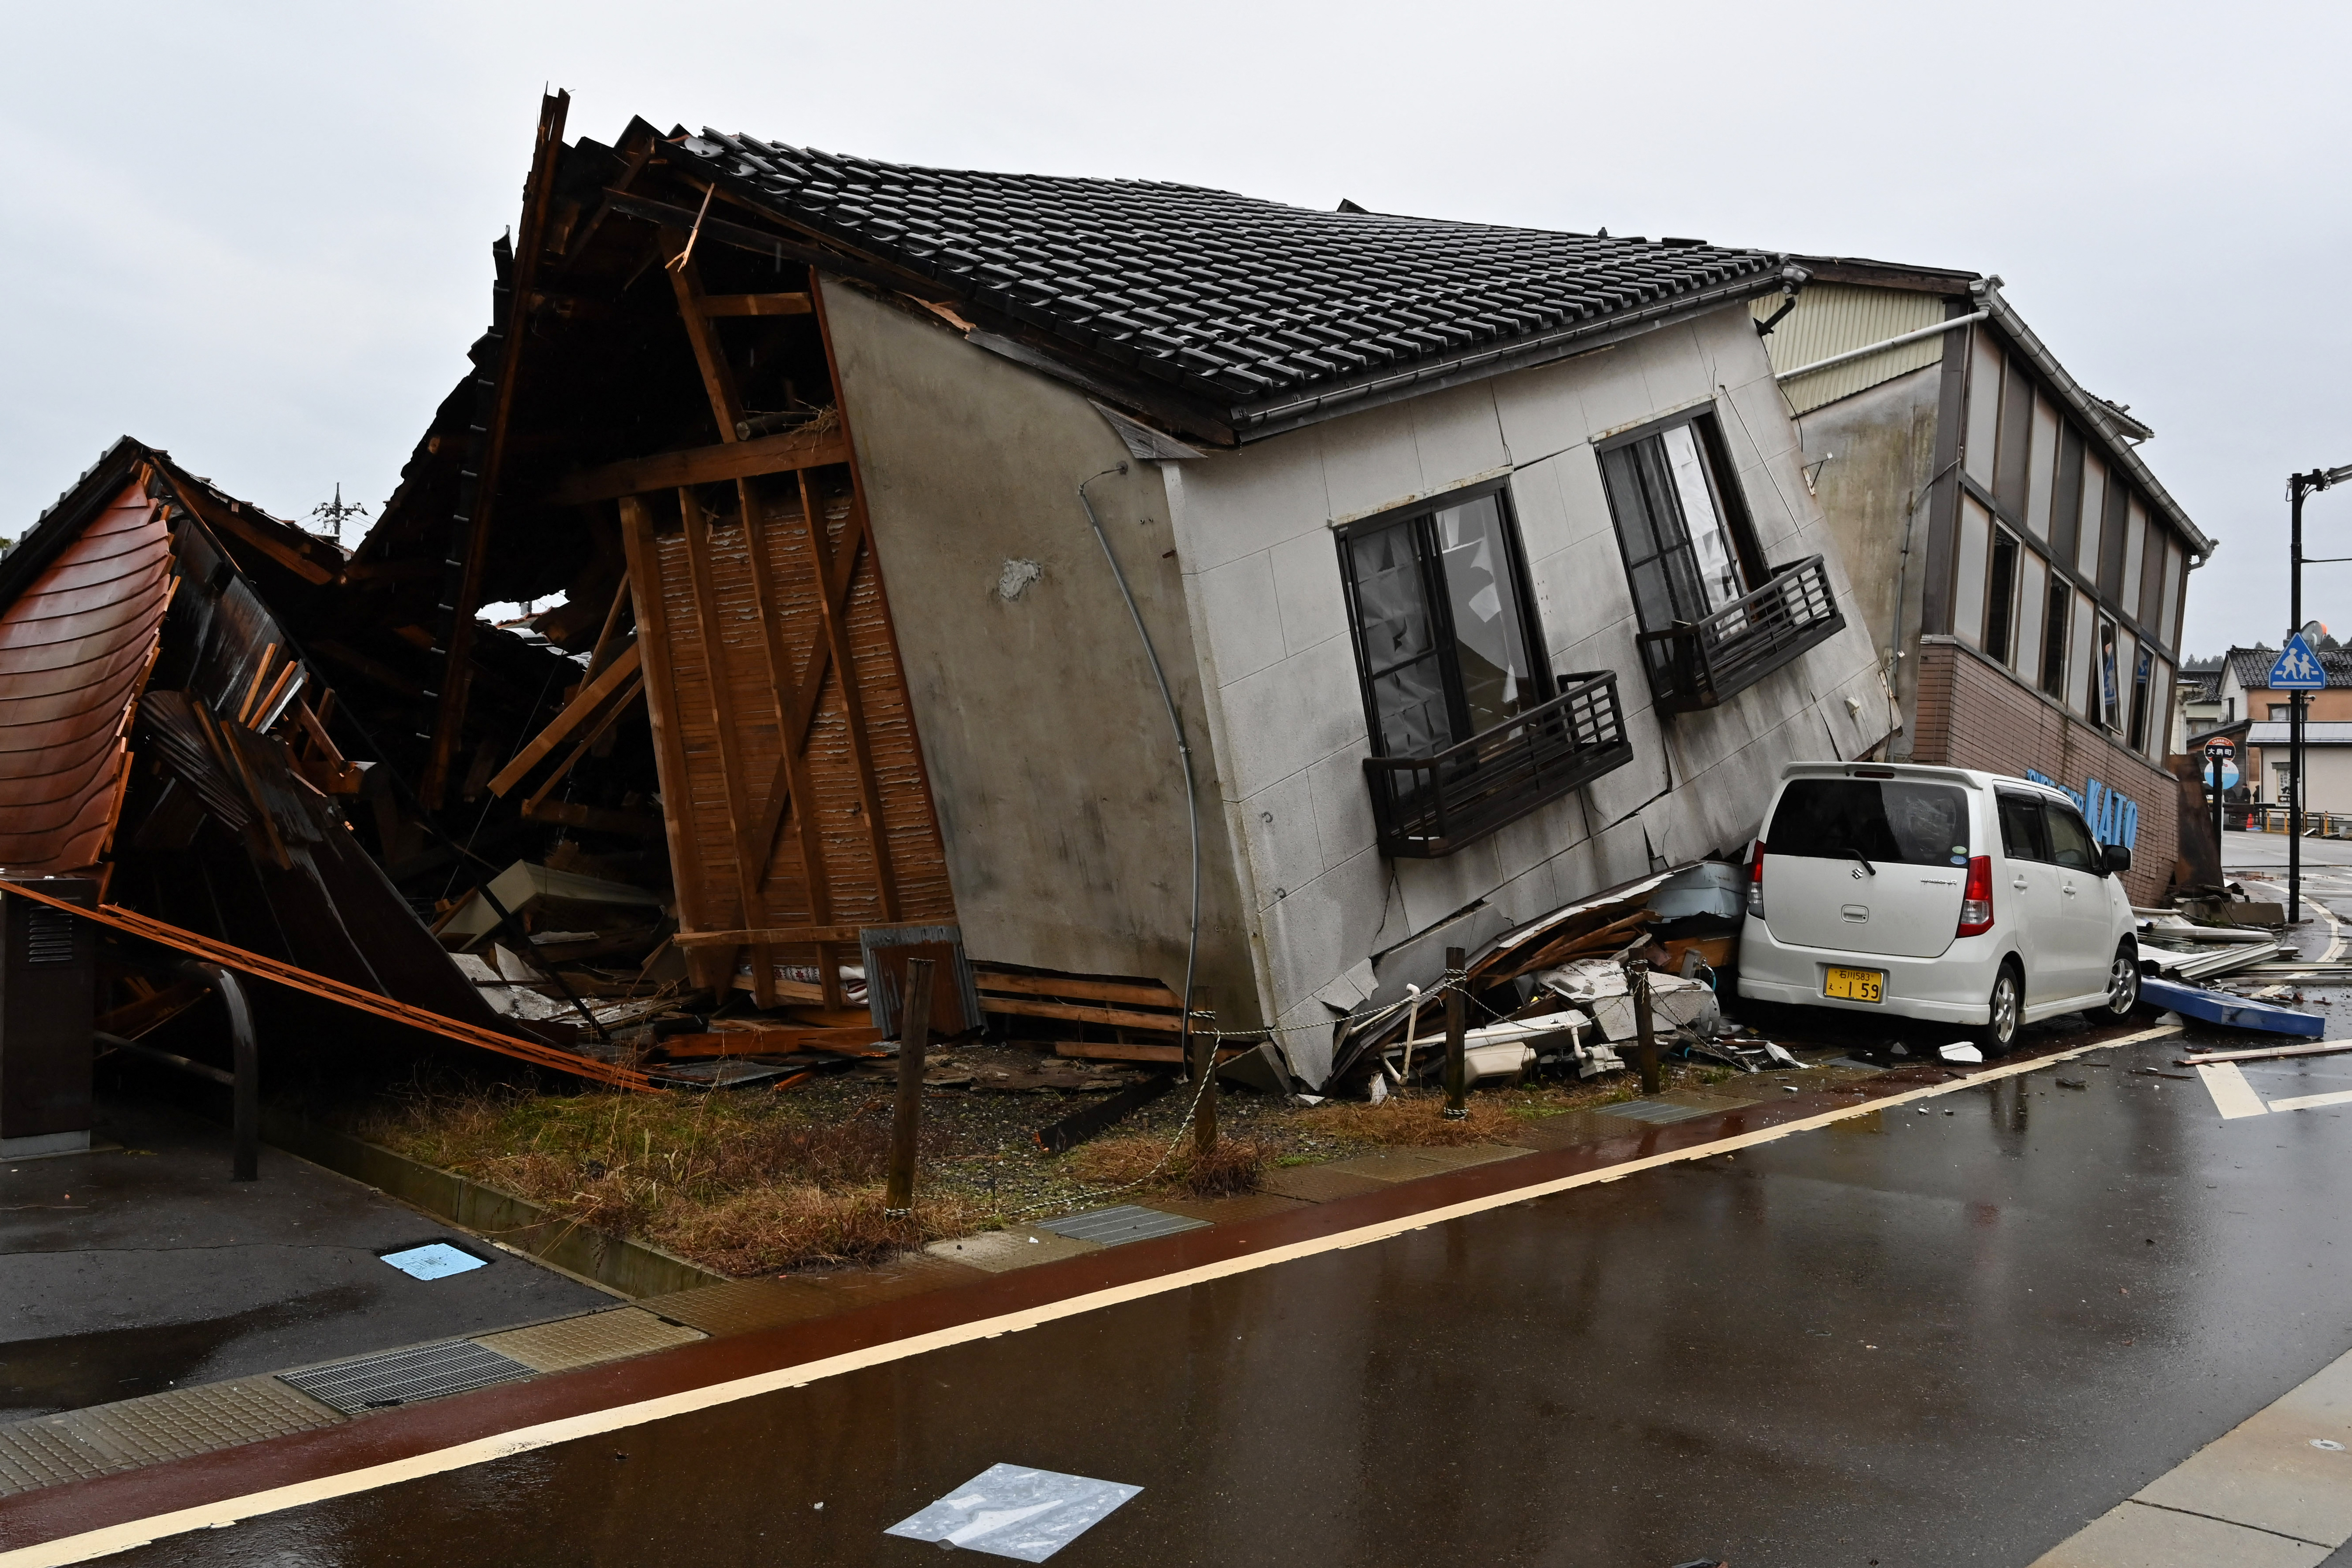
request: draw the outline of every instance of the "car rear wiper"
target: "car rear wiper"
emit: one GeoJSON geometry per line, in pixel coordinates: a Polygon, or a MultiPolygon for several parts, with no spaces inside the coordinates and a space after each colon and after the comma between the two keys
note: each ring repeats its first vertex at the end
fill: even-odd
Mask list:
{"type": "Polygon", "coordinates": [[[1858,849],[1849,846],[1844,847],[1843,852],[1855,858],[1873,878],[1877,874],[1874,867],[1868,858],[1858,849]]]}

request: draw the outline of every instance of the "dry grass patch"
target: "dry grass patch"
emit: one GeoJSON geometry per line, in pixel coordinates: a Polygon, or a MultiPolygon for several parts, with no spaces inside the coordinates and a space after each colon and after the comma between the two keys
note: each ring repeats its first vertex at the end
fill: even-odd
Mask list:
{"type": "Polygon", "coordinates": [[[402,1153],[542,1204],[564,1218],[650,1242],[722,1273],[772,1272],[816,1262],[873,1261],[931,1240],[967,1233],[985,1219],[980,1205],[955,1194],[925,1197],[907,1220],[885,1218],[882,1184],[888,1151],[888,1126],[873,1117],[812,1125],[770,1098],[589,1093],[557,1098],[493,1090],[416,1093],[382,1110],[357,1131],[402,1153]]]}
{"type": "Polygon", "coordinates": [[[1456,1121],[1444,1118],[1443,1095],[1397,1094],[1377,1105],[1355,1102],[1332,1102],[1315,1109],[1312,1114],[1319,1130],[1351,1142],[1398,1147],[1451,1147],[1482,1143],[1507,1143],[1521,1121],[1500,1099],[1476,1093],[1468,1099],[1465,1116],[1456,1121]]]}
{"type": "Polygon", "coordinates": [[[1196,1196],[1225,1196],[1252,1190],[1273,1153],[1266,1144],[1254,1138],[1222,1136],[1205,1159],[1195,1154],[1189,1133],[1179,1139],[1171,1154],[1169,1135],[1161,1133],[1133,1133],[1102,1136],[1081,1146],[1067,1156],[1071,1171],[1083,1181],[1107,1189],[1142,1185],[1157,1188],[1181,1187],[1196,1196]]]}

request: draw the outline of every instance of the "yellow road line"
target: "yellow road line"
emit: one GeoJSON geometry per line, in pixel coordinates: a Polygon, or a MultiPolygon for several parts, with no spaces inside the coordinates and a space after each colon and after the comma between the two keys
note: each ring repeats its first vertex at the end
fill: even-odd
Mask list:
{"type": "Polygon", "coordinates": [[[1850,1118],[2016,1076],[2088,1054],[2179,1034],[2183,1026],[2173,1024],[2032,1059],[1692,1147],[1512,1189],[1315,1238],[726,1382],[539,1424],[397,1460],[282,1486],[0,1552],[0,1568],[47,1568],[89,1561],[195,1530],[224,1528],[253,1518],[448,1472],[565,1443],[693,1413],[1154,1296],[1334,1251],[1355,1248],[1541,1196],[1621,1179],[1663,1166],[1728,1153],[1828,1126],[1850,1118]]]}

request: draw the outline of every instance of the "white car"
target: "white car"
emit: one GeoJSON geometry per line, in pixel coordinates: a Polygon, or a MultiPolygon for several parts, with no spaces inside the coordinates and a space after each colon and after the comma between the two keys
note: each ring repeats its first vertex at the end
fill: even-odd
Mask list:
{"type": "Polygon", "coordinates": [[[1738,994],[1753,1000],[1906,1016],[1963,1026],[1995,1052],[2009,1048],[2021,1024],[2074,1010],[2119,1020],[2137,1005],[2139,985],[2135,916],[2118,874],[2130,867],[2129,849],[2099,844],[2073,802],[2061,792],[2020,779],[1947,767],[1825,763],[1787,765],[1753,854],[1738,970],[1738,994]]]}

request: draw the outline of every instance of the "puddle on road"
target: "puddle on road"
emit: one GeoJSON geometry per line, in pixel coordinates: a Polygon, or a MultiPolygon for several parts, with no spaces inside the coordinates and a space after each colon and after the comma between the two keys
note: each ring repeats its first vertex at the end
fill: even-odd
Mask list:
{"type": "Polygon", "coordinates": [[[14,1420],[160,1393],[200,1371],[220,1349],[245,1336],[363,1308],[372,1293],[359,1285],[341,1285],[218,1317],[170,1324],[150,1324],[0,1343],[0,1420],[14,1420]]]}

